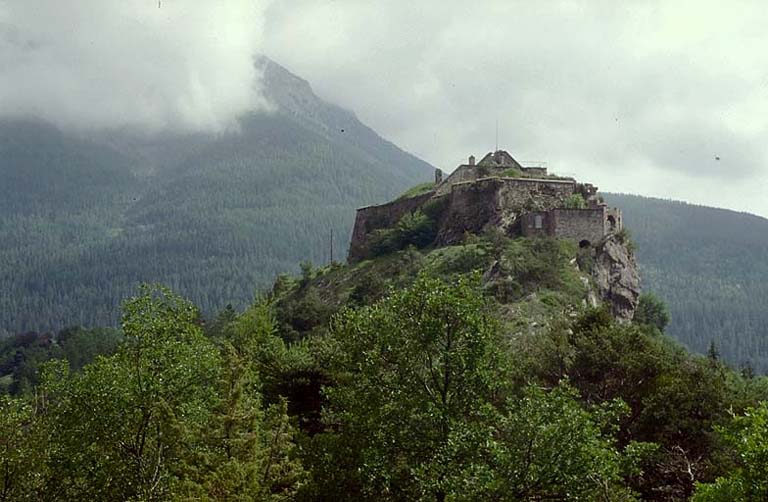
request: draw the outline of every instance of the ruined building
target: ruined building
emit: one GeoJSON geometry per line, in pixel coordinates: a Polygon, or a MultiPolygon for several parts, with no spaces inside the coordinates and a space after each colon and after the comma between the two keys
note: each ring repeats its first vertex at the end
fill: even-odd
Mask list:
{"type": "Polygon", "coordinates": [[[546,167],[526,167],[517,162],[508,152],[500,150],[486,154],[478,163],[473,156],[444,179],[441,170],[436,173],[434,186],[429,190],[409,198],[402,198],[386,204],[358,209],[348,259],[353,262],[368,256],[371,237],[379,230],[392,227],[405,215],[420,210],[429,212],[436,225],[435,245],[455,244],[461,240],[465,232],[478,233],[493,225],[508,235],[536,236],[543,235],[572,239],[583,247],[597,244],[607,236],[622,230],[622,215],[619,209],[607,207],[597,194],[597,187],[573,179],[549,174],[546,167]]]}
{"type": "MultiPolygon", "coordinates": [[[[442,246],[461,244],[467,233],[476,234],[492,229],[510,236],[549,236],[571,240],[593,256],[594,265],[589,272],[595,293],[590,302],[596,304],[601,299],[610,303],[613,314],[624,322],[633,318],[640,292],[639,276],[633,253],[619,233],[623,226],[621,210],[607,207],[597,193],[597,187],[571,178],[552,175],[542,166],[524,167],[505,151],[490,152],[477,163],[472,156],[447,177],[437,169],[434,184],[385,204],[358,209],[347,259],[352,263],[397,249],[401,245],[442,246]]],[[[493,268],[485,276],[493,275],[493,268]]]]}
{"type": "MultiPolygon", "coordinates": [[[[504,150],[486,154],[478,163],[472,156],[447,177],[437,169],[434,183],[385,204],[358,209],[347,259],[352,263],[399,249],[402,245],[431,246],[445,246],[463,243],[467,234],[479,234],[488,230],[500,231],[509,236],[549,236],[572,240],[592,256],[594,265],[589,272],[595,293],[590,302],[608,301],[616,318],[625,321],[632,320],[640,292],[639,276],[633,254],[620,233],[623,227],[621,210],[605,206],[594,185],[577,182],[574,178],[552,175],[542,166],[530,167],[522,165],[504,150]]],[[[485,274],[492,275],[493,269],[485,274]]]]}

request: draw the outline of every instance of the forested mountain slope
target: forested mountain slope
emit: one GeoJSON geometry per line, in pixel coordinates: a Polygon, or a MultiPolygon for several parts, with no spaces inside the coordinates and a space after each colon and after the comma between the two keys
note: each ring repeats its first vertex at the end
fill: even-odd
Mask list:
{"type": "Polygon", "coordinates": [[[722,356],[736,367],[748,363],[761,372],[768,371],[768,220],[754,215],[657,199],[626,195],[606,194],[605,198],[609,203],[623,208],[625,221],[638,245],[637,254],[645,290],[654,292],[668,304],[672,316],[668,332],[693,350],[704,354],[713,340],[722,356]]]}
{"type": "Polygon", "coordinates": [[[121,299],[134,291],[138,281],[164,282],[188,296],[209,313],[230,303],[244,305],[279,272],[295,270],[301,260],[328,261],[330,231],[336,236],[335,259],[343,259],[356,207],[387,199],[432,175],[430,166],[385,141],[349,112],[316,98],[308,83],[264,58],[265,96],[276,106],[273,112],[241,116],[239,131],[222,134],[152,135],[123,131],[84,136],[30,120],[0,123],[0,328],[0,333],[56,329],[72,324],[113,326],[121,299]]]}

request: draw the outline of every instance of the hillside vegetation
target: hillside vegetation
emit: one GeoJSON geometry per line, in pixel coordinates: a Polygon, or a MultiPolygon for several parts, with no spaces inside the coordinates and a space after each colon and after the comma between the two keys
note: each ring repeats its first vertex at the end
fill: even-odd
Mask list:
{"type": "Polygon", "coordinates": [[[431,167],[379,137],[348,112],[317,99],[307,83],[265,59],[265,92],[278,111],[242,116],[237,131],[215,135],[199,134],[175,135],[167,133],[149,136],[129,131],[107,132],[86,137],[31,120],[0,122],[0,288],[0,335],[28,331],[55,331],[70,325],[117,326],[120,301],[131,295],[138,283],[159,281],[190,297],[207,313],[231,304],[242,308],[279,273],[297,270],[299,261],[329,262],[331,230],[336,240],[334,258],[343,259],[355,208],[390,197],[432,176],[431,167]]]}
{"type": "Polygon", "coordinates": [[[748,366],[762,374],[768,371],[768,234],[768,220],[754,215],[637,196],[605,194],[606,201],[623,209],[625,222],[638,246],[637,253],[644,289],[654,292],[668,304],[671,315],[669,333],[692,350],[705,354],[713,341],[717,351],[735,367],[748,366]]]}
{"type": "Polygon", "coordinates": [[[300,277],[279,276],[269,294],[242,311],[228,308],[204,323],[196,306],[161,287],[146,287],[123,305],[123,341],[116,351],[78,370],[75,365],[54,360],[43,366],[35,390],[0,399],[0,485],[7,500],[380,500],[384,501],[537,500],[760,500],[768,496],[764,465],[768,390],[768,379],[732,372],[715,357],[693,356],[662,333],[664,322],[658,302],[644,300],[643,315],[633,324],[618,324],[605,309],[586,307],[591,254],[571,243],[547,238],[512,240],[494,231],[449,247],[419,249],[407,244],[355,265],[303,266],[300,277]],[[498,274],[481,276],[492,262],[498,274]]]}

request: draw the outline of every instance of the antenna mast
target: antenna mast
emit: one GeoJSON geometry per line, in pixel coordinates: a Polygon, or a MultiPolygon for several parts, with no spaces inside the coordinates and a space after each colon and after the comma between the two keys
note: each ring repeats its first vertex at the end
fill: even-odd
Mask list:
{"type": "Polygon", "coordinates": [[[332,264],[334,260],[333,237],[333,228],[331,228],[330,231],[330,258],[329,263],[332,264]]]}
{"type": "Polygon", "coordinates": [[[497,151],[498,151],[498,137],[499,125],[498,116],[496,119],[496,131],[495,144],[495,148],[494,152],[497,151]]]}

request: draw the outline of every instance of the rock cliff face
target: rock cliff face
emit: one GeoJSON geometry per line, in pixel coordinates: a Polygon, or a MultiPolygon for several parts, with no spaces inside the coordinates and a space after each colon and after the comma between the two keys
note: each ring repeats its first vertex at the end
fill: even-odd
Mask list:
{"type": "Polygon", "coordinates": [[[596,245],[594,265],[592,275],[595,281],[599,297],[609,303],[612,313],[617,319],[627,322],[632,321],[640,293],[640,278],[636,262],[633,254],[624,243],[620,242],[618,238],[612,235],[596,245]]]}

